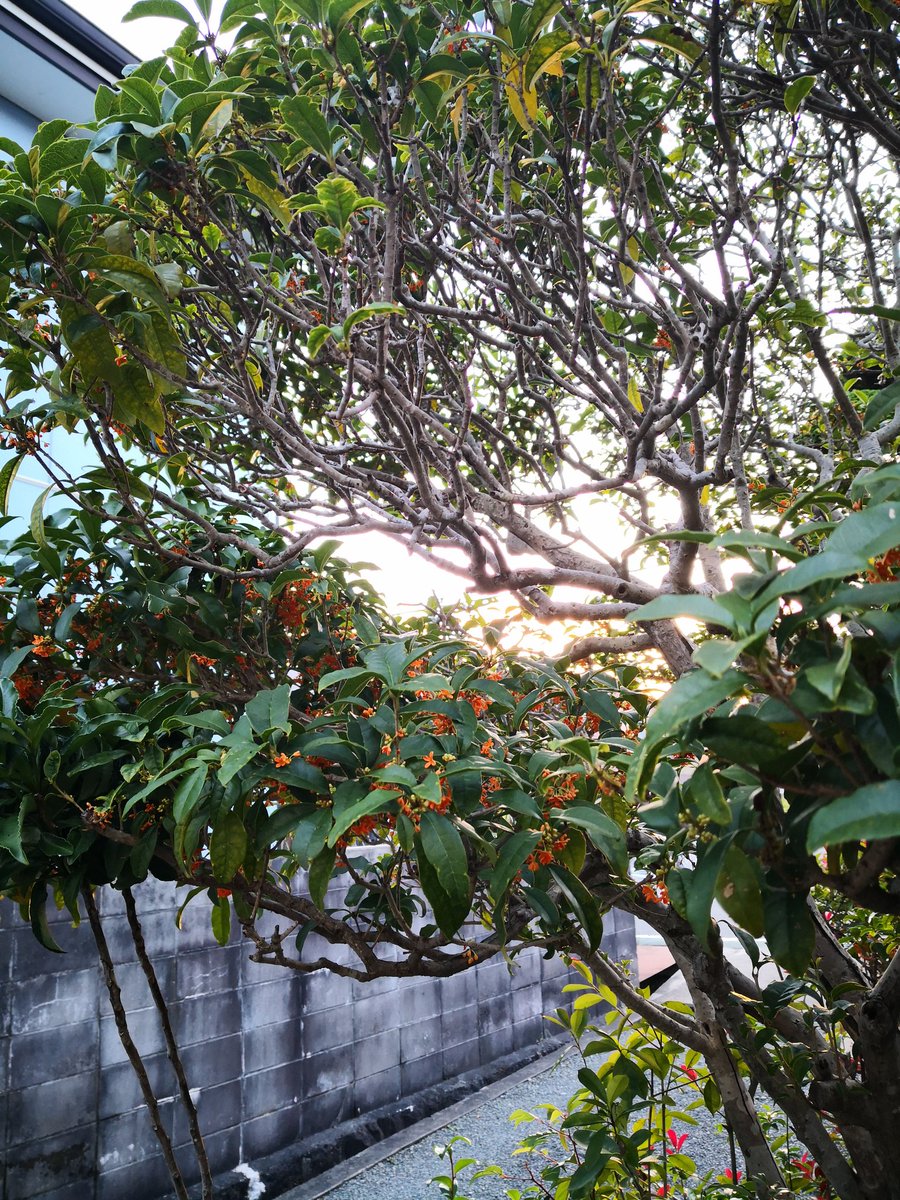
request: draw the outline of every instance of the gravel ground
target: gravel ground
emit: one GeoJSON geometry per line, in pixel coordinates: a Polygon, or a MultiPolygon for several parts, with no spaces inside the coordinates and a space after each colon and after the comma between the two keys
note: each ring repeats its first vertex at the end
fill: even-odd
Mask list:
{"type": "MultiPolygon", "coordinates": [[[[480,1102],[476,1093],[466,1115],[421,1141],[389,1157],[327,1193],[326,1200],[440,1200],[437,1188],[428,1184],[431,1177],[444,1171],[444,1166],[435,1156],[433,1146],[459,1134],[471,1139],[471,1147],[460,1146],[459,1154],[477,1158],[481,1164],[499,1164],[509,1177],[506,1181],[489,1177],[466,1185],[464,1194],[472,1200],[504,1200],[506,1189],[526,1181],[522,1157],[511,1157],[516,1144],[534,1127],[523,1125],[517,1129],[509,1120],[510,1114],[519,1109],[534,1112],[537,1105],[544,1103],[561,1104],[580,1086],[576,1076],[582,1060],[575,1053],[553,1058],[553,1066],[492,1100],[480,1102]]],[[[729,1161],[727,1136],[717,1128],[718,1121],[699,1109],[697,1126],[680,1125],[680,1131],[690,1134],[683,1150],[695,1160],[700,1174],[722,1171],[729,1161]]]]}

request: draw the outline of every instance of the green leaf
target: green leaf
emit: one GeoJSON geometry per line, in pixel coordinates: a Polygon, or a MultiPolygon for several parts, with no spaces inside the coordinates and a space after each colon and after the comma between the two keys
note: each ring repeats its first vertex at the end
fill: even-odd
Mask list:
{"type": "Polygon", "coordinates": [[[114,401],[113,414],[116,419],[129,426],[142,422],[151,430],[160,435],[165,434],[165,410],[144,368],[138,364],[130,362],[112,372],[110,379],[114,389],[114,401]]]}
{"type": "Polygon", "coordinates": [[[731,840],[729,836],[701,846],[697,856],[697,866],[692,872],[682,871],[685,885],[686,918],[703,946],[709,949],[710,915],[713,898],[720,871],[731,840]]]}
{"type": "MultiPolygon", "coordinates": [[[[314,240],[316,246],[329,256],[335,256],[342,250],[344,243],[344,237],[336,227],[331,225],[321,226],[315,231],[314,240]]],[[[341,340],[343,336],[343,326],[335,325],[331,327],[333,334],[337,340],[341,340]]]]}
{"type": "Polygon", "coordinates": [[[310,331],[307,338],[307,352],[312,360],[316,357],[324,344],[330,337],[334,336],[332,327],[322,325],[313,327],[310,331]]]}
{"type": "Polygon", "coordinates": [[[468,914],[470,905],[470,886],[467,857],[465,847],[455,826],[446,816],[429,810],[421,817],[419,843],[422,853],[434,871],[447,902],[440,912],[435,911],[435,918],[442,932],[448,937],[454,936],[468,914]]]}
{"type": "Polygon", "coordinates": [[[682,27],[669,24],[662,24],[657,26],[641,30],[638,36],[640,41],[645,41],[660,45],[695,62],[703,51],[703,45],[686,33],[682,27]]]}
{"type": "Polygon", "coordinates": [[[20,594],[17,600],[15,614],[15,622],[18,627],[26,632],[38,635],[42,633],[36,602],[31,596],[20,594]]]}
{"type": "Polygon", "coordinates": [[[132,114],[147,116],[154,125],[158,126],[162,120],[159,94],[150,82],[136,73],[119,80],[118,86],[127,99],[123,104],[123,108],[131,110],[132,114]],[[136,105],[138,113],[134,113],[136,105]]]}
{"type": "Polygon", "coordinates": [[[586,859],[587,843],[583,833],[576,829],[570,827],[568,835],[568,841],[566,845],[555,852],[557,861],[576,876],[580,876],[586,859]]]}
{"type": "Polygon", "coordinates": [[[150,864],[154,856],[158,839],[158,831],[153,828],[144,834],[132,849],[129,858],[131,868],[137,879],[142,880],[146,878],[150,864]]]}
{"type": "Polygon", "coordinates": [[[151,266],[139,260],[126,255],[111,254],[105,255],[96,261],[95,268],[104,280],[109,282],[159,309],[167,309],[167,299],[160,285],[159,278],[151,266]]]}
{"type": "Polygon", "coordinates": [[[692,657],[695,664],[713,678],[720,678],[732,665],[736,658],[753,638],[749,637],[737,642],[727,638],[715,638],[702,643],[693,653],[692,657]]]}
{"type": "Polygon", "coordinates": [[[764,930],[763,906],[758,867],[739,847],[732,844],[727,850],[716,887],[716,897],[724,910],[737,925],[755,937],[761,937],[764,930]]]}
{"type": "Polygon", "coordinates": [[[327,9],[327,20],[334,34],[337,35],[357,13],[371,4],[373,0],[331,0],[327,9]]]}
{"type": "Polygon", "coordinates": [[[264,183],[248,170],[242,167],[241,172],[247,190],[264,204],[269,211],[279,222],[285,230],[289,229],[293,216],[285,197],[276,189],[264,183]]]}
{"type": "Polygon", "coordinates": [[[342,233],[345,231],[353,214],[357,211],[363,198],[354,184],[346,178],[335,176],[321,181],[316,187],[317,204],[313,206],[305,206],[300,211],[310,208],[321,209],[328,222],[342,233]]]}
{"type": "Polygon", "coordinates": [[[379,316],[402,315],[405,311],[400,305],[388,302],[377,301],[369,304],[350,313],[343,323],[343,333],[345,341],[353,328],[361,322],[379,316]]]}
{"type": "Polygon", "coordinates": [[[301,867],[308,868],[312,860],[323,850],[331,823],[331,813],[326,809],[320,809],[305,814],[295,825],[291,843],[291,853],[301,867]]]}
{"type": "Polygon", "coordinates": [[[169,116],[171,122],[178,124],[202,109],[208,109],[212,112],[224,101],[232,101],[242,98],[243,92],[234,90],[224,91],[217,90],[203,90],[189,94],[180,98],[171,109],[169,116]]]}
{"type": "Polygon", "coordinates": [[[200,139],[211,140],[219,136],[231,122],[234,110],[233,100],[229,98],[223,98],[215,106],[203,124],[200,133],[200,139]]]}
{"type": "Polygon", "coordinates": [[[320,795],[328,794],[329,784],[322,771],[302,758],[293,758],[289,764],[283,767],[276,768],[275,778],[280,782],[320,795]]]}
{"type": "Polygon", "coordinates": [[[815,86],[817,81],[815,75],[801,77],[795,80],[786,87],[784,95],[785,108],[792,115],[796,114],[804,100],[815,86]]]}
{"type": "Polygon", "coordinates": [[[327,673],[320,678],[318,685],[318,690],[323,691],[337,683],[351,683],[356,684],[369,681],[373,678],[373,671],[367,667],[354,667],[350,668],[344,668],[327,673]]]}
{"type": "Polygon", "coordinates": [[[756,607],[763,606],[776,596],[798,594],[810,586],[833,579],[840,579],[867,569],[871,560],[896,547],[900,542],[897,517],[900,512],[900,502],[886,502],[869,505],[861,511],[853,512],[841,521],[819,552],[810,556],[786,571],[780,572],[755,600],[756,607]]]}
{"type": "Polygon", "coordinates": [[[386,684],[391,687],[406,679],[405,671],[412,660],[404,643],[398,641],[386,643],[378,646],[365,654],[365,665],[369,668],[386,684]]]}
{"type": "Polygon", "coordinates": [[[682,918],[687,919],[688,888],[691,872],[683,868],[671,868],[666,877],[666,884],[671,905],[682,918]]]}
{"type": "Polygon", "coordinates": [[[291,684],[284,684],[273,689],[257,693],[246,705],[245,712],[254,732],[263,735],[275,730],[289,733],[291,728],[289,712],[291,684]]]}
{"type": "Polygon", "coordinates": [[[326,120],[317,106],[304,96],[295,96],[283,101],[281,105],[282,115],[289,129],[311,149],[322,157],[333,167],[334,163],[334,153],[331,134],[326,120]]]}
{"type": "Polygon", "coordinates": [[[28,800],[26,799],[19,807],[18,813],[13,813],[0,819],[0,849],[5,849],[19,863],[27,865],[28,861],[23,848],[22,841],[23,821],[28,800]]]}
{"type": "Polygon", "coordinates": [[[550,873],[580,926],[590,951],[594,951],[599,947],[603,933],[602,918],[596,900],[581,881],[567,869],[553,863],[549,868],[550,873]]]}
{"type": "Polygon", "coordinates": [[[175,19],[187,25],[196,26],[195,20],[189,11],[176,0],[138,0],[121,19],[124,23],[147,17],[175,19]]]}
{"type": "Polygon", "coordinates": [[[900,401],[900,379],[896,379],[878,392],[873,396],[866,407],[863,424],[864,430],[871,431],[876,429],[884,422],[892,418],[900,401]]]}
{"type": "Polygon", "coordinates": [[[83,606],[83,602],[79,601],[75,601],[66,606],[55,623],[53,633],[54,639],[59,643],[65,642],[71,631],[72,623],[75,617],[81,610],[83,606]]]}
{"type": "MultiPolygon", "coordinates": [[[[590,1133],[581,1163],[569,1181],[568,1200],[586,1200],[595,1193],[595,1184],[603,1176],[607,1163],[618,1151],[617,1145],[604,1129],[590,1133]]],[[[579,1074],[579,1080],[582,1074],[588,1074],[584,1068],[579,1074]]],[[[601,1097],[606,1095],[605,1089],[598,1093],[601,1097]]]]}
{"type": "Polygon", "coordinates": [[[524,86],[526,91],[532,89],[535,82],[548,67],[554,58],[560,58],[572,53],[579,48],[579,43],[573,39],[568,29],[560,28],[542,36],[530,49],[527,56],[524,73],[524,86]]]}
{"type": "Polygon", "coordinates": [[[832,310],[837,313],[850,313],[856,315],[873,315],[886,320],[900,321],[900,308],[891,307],[879,304],[854,306],[832,310]]]}
{"type": "Polygon", "coordinates": [[[881,840],[900,836],[900,780],[895,779],[867,785],[846,796],[837,799],[815,813],[809,825],[806,842],[807,851],[812,854],[823,847],[840,845],[845,842],[881,840]]]}
{"type": "Polygon", "coordinates": [[[665,594],[638,608],[631,616],[631,620],[642,622],[669,619],[681,616],[690,618],[702,623],[718,625],[731,630],[735,629],[734,617],[712,597],[697,595],[665,594]]]}
{"type": "Polygon", "coordinates": [[[198,767],[181,781],[174,795],[172,803],[172,815],[177,825],[189,818],[199,799],[207,779],[208,767],[204,765],[198,767]]]}
{"type": "Polygon", "coordinates": [[[812,959],[815,941],[815,932],[805,895],[790,892],[785,889],[767,888],[763,894],[764,914],[764,933],[771,954],[777,964],[794,976],[801,976],[812,959]]]}
{"type": "Polygon", "coordinates": [[[337,852],[335,845],[328,845],[311,861],[309,870],[308,883],[310,897],[317,908],[322,909],[324,905],[327,889],[331,879],[337,852]]]}
{"type": "Polygon", "coordinates": [[[731,812],[726,800],[720,782],[709,763],[701,765],[693,774],[686,787],[686,795],[690,803],[694,805],[700,814],[721,825],[729,825],[731,818],[731,812]]]}
{"type": "Polygon", "coordinates": [[[547,894],[539,888],[524,886],[523,894],[530,907],[543,922],[548,930],[555,930],[559,928],[560,920],[560,915],[556,906],[547,894]]]}
{"type": "Polygon", "coordinates": [[[113,222],[102,231],[102,236],[110,253],[133,258],[135,247],[135,240],[133,227],[128,220],[123,219],[113,222]]]}
{"type": "Polygon", "coordinates": [[[260,747],[254,742],[243,742],[229,748],[223,757],[218,773],[219,782],[224,786],[258,754],[260,747]]]}
{"type": "Polygon", "coordinates": [[[417,785],[417,778],[410,769],[399,764],[392,763],[387,766],[373,772],[373,777],[382,782],[397,784],[413,790],[417,785]]]}
{"type": "Polygon", "coordinates": [[[742,690],[747,681],[742,673],[730,669],[719,679],[713,679],[698,669],[682,676],[662,698],[656,706],[647,724],[645,737],[629,768],[626,795],[629,800],[634,800],[651,774],[661,747],[677,735],[684,725],[742,690]]]}
{"type": "Polygon", "coordinates": [[[577,805],[560,811],[559,818],[567,823],[583,829],[592,843],[607,859],[613,870],[620,876],[627,876],[628,858],[625,837],[620,827],[604,812],[599,808],[586,805],[577,805]]]}
{"type": "Polygon", "coordinates": [[[853,649],[852,641],[849,637],[845,642],[841,653],[838,658],[831,661],[821,662],[809,667],[805,673],[805,677],[809,684],[829,700],[834,702],[840,694],[850,663],[853,649]]]}
{"type": "Polygon", "coordinates": [[[528,15],[525,31],[525,40],[530,41],[553,19],[563,6],[560,0],[535,0],[528,15]]]}
{"type": "MultiPolygon", "coordinates": [[[[178,716],[171,719],[175,725],[208,729],[226,737],[231,731],[231,726],[221,711],[212,709],[178,716]]],[[[164,727],[169,728],[168,718],[164,727]]]]}
{"type": "Polygon", "coordinates": [[[238,27],[245,20],[258,11],[258,5],[255,0],[226,0],[220,15],[220,30],[224,32],[238,27]]]}
{"type": "Polygon", "coordinates": [[[228,812],[215,824],[210,841],[210,856],[213,876],[220,884],[227,885],[234,877],[244,861],[247,849],[247,834],[240,817],[235,812],[228,812]]]}
{"type": "Polygon", "coordinates": [[[43,511],[48,497],[55,490],[56,486],[54,482],[42,491],[32,506],[29,524],[31,534],[37,544],[43,549],[50,548],[45,534],[43,511]]]}
{"type": "Polygon", "coordinates": [[[6,461],[0,469],[0,515],[7,516],[9,511],[9,502],[13,484],[19,468],[26,455],[20,454],[6,461]]]}
{"type": "Polygon", "coordinates": [[[346,831],[361,818],[385,811],[389,803],[401,794],[398,790],[378,788],[368,792],[361,798],[335,814],[335,823],[328,835],[327,845],[333,848],[346,831]]]}
{"type": "Polygon", "coordinates": [[[43,773],[45,778],[50,782],[54,782],[57,777],[61,763],[61,756],[59,750],[52,750],[47,756],[43,765],[43,773]]]}
{"type": "Polygon", "coordinates": [[[440,804],[442,798],[441,783],[438,775],[434,772],[426,772],[422,779],[415,784],[413,789],[416,795],[430,803],[436,805],[440,804]]]}
{"type": "Polygon", "coordinates": [[[536,845],[540,835],[532,831],[521,831],[514,834],[504,843],[490,877],[488,888],[492,900],[497,904],[506,892],[525,861],[536,845]]]}
{"type": "Polygon", "coordinates": [[[212,907],[211,912],[211,928],[216,941],[219,945],[224,947],[230,939],[231,923],[231,908],[228,896],[220,896],[212,907]]]}
{"type": "Polygon", "coordinates": [[[33,885],[29,902],[29,914],[32,930],[36,938],[45,949],[55,953],[64,953],[51,935],[46,913],[47,893],[47,884],[40,880],[33,885]]]}
{"type": "MultiPolygon", "coordinates": [[[[183,288],[185,275],[182,268],[177,262],[165,262],[153,265],[153,270],[162,285],[167,297],[171,300],[179,295],[183,288]]],[[[170,340],[168,344],[178,346],[179,361],[183,362],[184,355],[177,338],[169,326],[164,323],[160,324],[158,314],[154,314],[153,325],[160,340],[164,337],[164,332],[168,333],[170,340]]]]}

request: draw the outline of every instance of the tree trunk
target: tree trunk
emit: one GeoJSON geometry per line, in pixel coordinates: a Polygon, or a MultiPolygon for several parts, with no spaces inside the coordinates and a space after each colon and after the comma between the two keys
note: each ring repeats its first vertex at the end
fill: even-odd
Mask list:
{"type": "Polygon", "coordinates": [[[719,1090],[725,1114],[744,1156],[748,1176],[755,1182],[758,1197],[768,1198],[774,1189],[786,1186],[759,1120],[754,1104],[734,1059],[714,1004],[697,980],[693,963],[676,947],[670,946],[681,969],[692,998],[695,1014],[711,1044],[706,1054],[706,1062],[719,1090]]]}

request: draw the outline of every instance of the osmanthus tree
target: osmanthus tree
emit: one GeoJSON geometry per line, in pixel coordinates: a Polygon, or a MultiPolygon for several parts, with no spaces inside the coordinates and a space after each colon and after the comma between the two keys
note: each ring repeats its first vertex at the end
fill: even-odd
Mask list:
{"type": "MultiPolygon", "coordinates": [[[[777,530],[720,535],[718,547],[745,558],[748,569],[721,597],[665,597],[644,612],[664,620],[680,611],[728,633],[702,642],[692,669],[652,707],[634,664],[587,672],[474,648],[464,632],[424,618],[405,630],[392,625],[326,548],[293,562],[272,581],[258,578],[259,555],[280,553],[279,537],[180,494],[191,523],[154,520],[158,552],[131,541],[128,509],[90,492],[81,511],[40,520],[6,549],[0,812],[0,890],[19,901],[45,947],[55,949],[44,915],[50,888],[77,920],[81,899],[97,939],[120,1028],[153,1114],[156,1102],[128,1030],[93,893],[108,883],[124,892],[138,957],[151,980],[202,1164],[202,1139],[163,999],[144,945],[132,891],[149,874],[210,897],[213,931],[224,943],[236,914],[256,960],[303,972],[326,969],[361,980],[400,975],[450,976],[486,959],[536,946],[577,957],[599,982],[585,1000],[614,999],[654,1032],[618,1042],[575,1103],[572,1159],[551,1168],[572,1196],[627,1195],[687,1173],[683,1160],[663,1165],[654,1149],[667,1119],[650,1079],[693,1054],[682,1072],[713,1110],[722,1109],[743,1153],[751,1186],[765,1196],[785,1180],[750,1094],[755,1084],[780,1108],[816,1168],[809,1185],[845,1197],[893,1197],[900,1010],[897,897],[900,787],[894,750],[900,718],[896,681],[900,587],[895,580],[900,473],[893,465],[857,477],[847,495],[822,489],[797,500],[777,530]],[[669,944],[690,989],[693,1006],[657,1004],[599,950],[604,912],[613,906],[647,920],[669,944]],[[717,896],[753,964],[749,973],[730,963],[710,907],[717,896]],[[201,522],[245,542],[243,552],[197,536],[201,522]],[[786,977],[764,986],[758,935],[786,977]],[[836,523],[827,510],[841,499],[859,508],[836,523]],[[616,1113],[615,1137],[597,1113],[616,1113]]],[[[163,1126],[154,1120],[179,1194],[185,1189],[163,1126]]]]}
{"type": "MultiPolygon", "coordinates": [[[[133,12],[184,20],[174,49],[100,92],[93,126],[43,125],[30,150],[0,142],[0,276],[8,491],[18,464],[34,455],[78,511],[45,521],[40,500],[6,571],[1,888],[26,903],[39,936],[48,884],[75,908],[81,894],[102,948],[93,886],[133,887],[148,871],[210,891],[219,937],[236,910],[259,960],[353,975],[446,974],[528,943],[579,955],[624,1004],[702,1060],[761,1194],[784,1182],[750,1094],[756,1083],[779,1105],[836,1196],[900,1196],[897,894],[896,504],[897,369],[896,6],[876,0],[818,5],[512,4],[226,3],[219,33],[171,0],[143,0],[133,12]],[[511,660],[433,622],[396,628],[310,546],[322,535],[379,528],[543,618],[585,618],[597,626],[570,657],[602,656],[599,670],[511,660]],[[649,920],[670,945],[692,991],[692,1013],[655,1004],[598,952],[603,909],[614,904],[649,920]],[[767,988],[729,963],[709,911],[716,895],[739,931],[759,936],[789,978],[767,988]],[[77,480],[55,462],[41,435],[55,425],[86,434],[100,465],[77,480]],[[649,715],[638,652],[657,649],[678,680],[649,715]],[[263,911],[286,920],[275,937],[256,926],[263,911]],[[696,649],[672,619],[699,621],[696,649]],[[339,903],[326,897],[335,873],[349,888],[339,903]],[[881,940],[871,954],[863,927],[871,915],[881,940]],[[634,537],[614,545],[611,512],[634,537]],[[727,590],[728,558],[747,565],[727,590]]],[[[655,1169],[646,1128],[616,1140],[586,1122],[568,1195],[590,1196],[613,1158],[640,1179],[655,1169]]]]}

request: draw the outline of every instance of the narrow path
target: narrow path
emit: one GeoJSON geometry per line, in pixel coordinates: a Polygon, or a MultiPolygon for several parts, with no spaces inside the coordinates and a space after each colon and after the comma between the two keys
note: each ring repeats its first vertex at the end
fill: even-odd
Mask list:
{"type": "MultiPolygon", "coordinates": [[[[460,1146],[459,1155],[477,1158],[481,1165],[499,1164],[508,1178],[490,1177],[466,1184],[463,1194],[472,1200],[503,1200],[506,1190],[528,1182],[524,1156],[513,1157],[514,1148],[535,1126],[512,1124],[509,1116],[518,1109],[534,1113],[542,1103],[563,1104],[580,1086],[576,1075],[583,1062],[576,1053],[552,1054],[536,1069],[535,1064],[408,1129],[282,1196],[278,1200],[391,1200],[439,1200],[440,1192],[428,1181],[446,1168],[435,1155],[433,1146],[459,1134],[470,1139],[471,1147],[460,1146]]],[[[716,1127],[717,1121],[704,1112],[697,1112],[698,1126],[680,1125],[681,1131],[690,1133],[685,1152],[691,1152],[701,1173],[723,1170],[728,1162],[727,1139],[716,1127]]]]}

